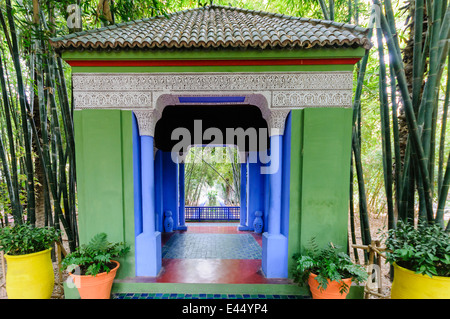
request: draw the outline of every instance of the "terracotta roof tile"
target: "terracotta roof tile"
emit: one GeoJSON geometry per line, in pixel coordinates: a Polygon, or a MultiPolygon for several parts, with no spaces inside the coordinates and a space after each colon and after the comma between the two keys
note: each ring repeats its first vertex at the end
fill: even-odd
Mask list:
{"type": "Polygon", "coordinates": [[[290,48],[333,47],[362,47],[367,49],[371,47],[371,43],[367,38],[368,29],[352,25],[331,21],[293,17],[284,15],[216,5],[212,5],[173,13],[167,17],[161,16],[123,23],[97,29],[75,33],[60,37],[51,39],[52,46],[58,50],[138,48],[164,48],[229,47],[278,48],[286,47],[290,48]]]}

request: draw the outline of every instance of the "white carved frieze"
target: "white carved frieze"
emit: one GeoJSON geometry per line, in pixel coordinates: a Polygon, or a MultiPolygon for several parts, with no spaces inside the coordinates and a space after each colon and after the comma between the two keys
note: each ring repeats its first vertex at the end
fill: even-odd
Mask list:
{"type": "MultiPolygon", "coordinates": [[[[244,102],[231,103],[255,105],[260,108],[263,117],[267,122],[271,135],[283,134],[286,117],[291,109],[315,107],[351,107],[353,78],[352,72],[283,72],[239,73],[106,73],[73,73],[73,90],[75,109],[114,109],[133,110],[138,120],[140,135],[149,135],[154,136],[155,123],[160,119],[163,109],[168,105],[187,105],[179,102],[178,97],[183,96],[245,96],[244,102]]],[[[214,106],[221,103],[210,103],[214,106]]]]}
{"type": "Polygon", "coordinates": [[[348,71],[340,72],[283,72],[233,73],[132,73],[73,73],[73,84],[74,88],[82,90],[104,90],[163,91],[186,91],[209,90],[231,90],[235,91],[250,90],[317,90],[350,89],[352,88],[353,79],[352,72],[348,71]]]}
{"type": "Polygon", "coordinates": [[[270,108],[278,108],[331,107],[351,107],[351,101],[353,77],[351,72],[288,72],[284,73],[271,72],[259,73],[140,73],[136,74],[78,73],[73,74],[73,84],[76,109],[92,108],[146,109],[154,107],[153,93],[157,92],[169,94],[185,93],[197,95],[199,91],[203,94],[219,94],[225,91],[243,95],[250,94],[256,91],[268,93],[272,100],[268,102],[270,108]]]}
{"type": "Polygon", "coordinates": [[[352,100],[352,91],[336,90],[321,91],[305,90],[300,91],[275,91],[272,95],[272,108],[283,108],[295,106],[296,107],[336,107],[351,106],[352,100]]]}
{"type": "Polygon", "coordinates": [[[152,92],[144,92],[122,91],[113,92],[109,91],[74,91],[74,102],[77,109],[143,109],[152,108],[152,92]]]}

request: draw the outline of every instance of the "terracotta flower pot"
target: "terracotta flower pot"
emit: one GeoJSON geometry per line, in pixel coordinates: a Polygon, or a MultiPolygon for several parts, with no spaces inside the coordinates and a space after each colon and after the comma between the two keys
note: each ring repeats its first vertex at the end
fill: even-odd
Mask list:
{"type": "Polygon", "coordinates": [[[320,289],[318,281],[315,279],[317,275],[311,273],[308,279],[308,282],[313,299],[346,299],[349,290],[352,282],[352,278],[343,279],[343,281],[348,287],[347,292],[340,294],[340,290],[344,283],[340,282],[332,281],[328,280],[327,289],[320,289]]]}
{"type": "Polygon", "coordinates": [[[429,277],[428,275],[416,274],[415,272],[399,266],[394,262],[394,278],[391,290],[391,299],[450,299],[450,277],[445,277],[437,276],[429,277]]]}
{"type": "Polygon", "coordinates": [[[106,272],[100,273],[95,276],[87,275],[78,275],[70,273],[69,274],[73,279],[74,283],[77,288],[80,295],[81,299],[110,299],[112,285],[118,269],[120,265],[118,261],[110,260],[117,265],[107,273],[106,272]]]}

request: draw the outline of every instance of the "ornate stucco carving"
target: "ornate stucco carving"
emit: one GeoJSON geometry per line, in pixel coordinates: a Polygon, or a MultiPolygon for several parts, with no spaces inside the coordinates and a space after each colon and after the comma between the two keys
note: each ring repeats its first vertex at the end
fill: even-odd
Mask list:
{"type": "Polygon", "coordinates": [[[269,134],[270,136],[275,135],[283,135],[284,133],[285,124],[287,115],[289,114],[290,110],[272,110],[268,122],[269,134]]]}
{"type": "Polygon", "coordinates": [[[296,106],[296,108],[303,107],[341,107],[345,105],[351,105],[352,99],[352,91],[347,92],[340,90],[319,91],[305,90],[296,92],[288,91],[281,91],[273,92],[272,101],[272,108],[282,108],[296,106]]]}
{"type": "MultiPolygon", "coordinates": [[[[271,130],[271,136],[278,129],[283,135],[284,129],[284,122],[290,109],[314,107],[351,107],[353,77],[352,72],[265,72],[261,73],[121,73],[73,73],[73,89],[75,109],[116,109],[133,110],[137,116],[141,135],[148,134],[154,135],[154,128],[166,105],[187,105],[178,101],[178,96],[245,96],[245,102],[231,104],[250,104],[259,107],[271,130]]],[[[215,106],[219,103],[210,103],[215,106]]]]}
{"type": "Polygon", "coordinates": [[[147,91],[196,91],[200,90],[209,91],[248,91],[259,90],[263,91],[292,90],[329,90],[352,89],[353,73],[347,70],[342,72],[288,72],[228,73],[131,73],[73,73],[73,86],[79,90],[100,91],[134,91],[138,92],[147,91]]]}
{"type": "Polygon", "coordinates": [[[134,110],[133,112],[135,115],[138,123],[139,129],[139,134],[142,135],[154,136],[155,127],[157,122],[161,116],[160,112],[156,110],[134,110]]]}

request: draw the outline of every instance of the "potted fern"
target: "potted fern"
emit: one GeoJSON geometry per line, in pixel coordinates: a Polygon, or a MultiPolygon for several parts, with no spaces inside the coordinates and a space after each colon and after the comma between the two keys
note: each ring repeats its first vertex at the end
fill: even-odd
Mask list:
{"type": "Polygon", "coordinates": [[[52,227],[36,227],[28,223],[24,223],[11,226],[0,228],[0,250],[4,250],[4,256],[7,262],[6,285],[7,294],[9,299],[49,299],[52,294],[54,286],[54,273],[51,258],[52,245],[59,239],[60,232],[52,227]]]}
{"type": "Polygon", "coordinates": [[[313,299],[345,299],[348,293],[352,282],[362,282],[368,279],[368,274],[362,265],[354,264],[349,256],[345,253],[340,251],[340,247],[330,242],[325,248],[320,249],[313,238],[309,247],[303,254],[296,253],[293,257],[296,262],[296,266],[294,270],[294,280],[299,283],[307,282],[309,286],[313,299]]]}
{"type": "Polygon", "coordinates": [[[110,243],[107,239],[107,234],[103,233],[99,233],[92,238],[89,243],[78,247],[75,251],[69,254],[63,259],[61,264],[68,272],[79,292],[81,299],[109,299],[113,282],[120,264],[116,259],[123,256],[129,251],[129,247],[122,243],[110,243]]]}
{"type": "Polygon", "coordinates": [[[394,278],[391,290],[391,299],[450,299],[450,235],[437,223],[429,224],[421,221],[416,227],[409,223],[399,221],[394,229],[390,229],[385,243],[388,250],[386,253],[387,259],[394,267],[394,278]]]}

